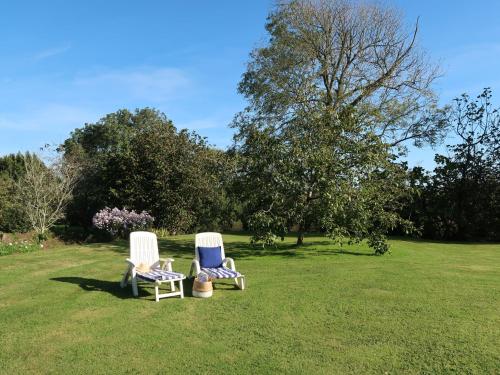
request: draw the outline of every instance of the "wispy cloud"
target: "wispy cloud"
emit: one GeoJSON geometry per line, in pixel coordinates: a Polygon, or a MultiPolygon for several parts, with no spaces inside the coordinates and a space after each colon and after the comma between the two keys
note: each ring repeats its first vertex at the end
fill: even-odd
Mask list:
{"type": "Polygon", "coordinates": [[[496,63],[495,59],[491,60],[492,57],[497,58],[500,56],[500,43],[476,43],[474,44],[464,45],[457,48],[450,49],[446,54],[447,56],[446,61],[449,65],[450,71],[474,67],[478,64],[490,65],[496,63]]]}
{"type": "MultiPolygon", "coordinates": [[[[23,137],[23,144],[35,145],[28,147],[35,148],[46,143],[61,143],[73,129],[82,127],[85,123],[98,121],[105,114],[124,108],[131,110],[148,106],[164,111],[179,129],[185,128],[196,131],[221,147],[230,144],[231,133],[221,135],[221,130],[226,128],[235,112],[232,103],[223,108],[214,108],[205,106],[207,95],[213,94],[210,88],[204,88],[190,71],[169,67],[146,67],[142,66],[123,69],[102,69],[84,72],[71,76],[60,74],[42,76],[38,75],[6,82],[0,86],[0,102],[4,104],[0,110],[0,132],[8,137],[23,137]]],[[[0,154],[10,150],[10,144],[0,139],[0,154]]]]}
{"type": "Polygon", "coordinates": [[[58,133],[63,132],[82,126],[84,122],[88,122],[96,119],[96,113],[77,106],[53,103],[54,104],[47,104],[40,108],[31,111],[29,110],[13,114],[9,113],[0,113],[0,129],[7,130],[35,131],[41,131],[49,133],[54,132],[58,133]]]}
{"type": "Polygon", "coordinates": [[[93,75],[79,76],[74,82],[75,88],[79,90],[90,91],[97,93],[105,92],[109,94],[130,99],[138,99],[148,101],[155,103],[167,101],[174,98],[178,98],[191,87],[191,82],[185,72],[179,69],[171,68],[135,68],[135,69],[107,71],[93,75]]]}
{"type": "Polygon", "coordinates": [[[41,61],[66,52],[71,49],[71,45],[68,43],[66,44],[58,47],[50,48],[40,51],[34,55],[33,59],[36,61],[41,61]]]}
{"type": "MultiPolygon", "coordinates": [[[[175,107],[172,103],[180,97],[192,96],[194,85],[183,70],[167,67],[137,67],[126,69],[115,70],[107,69],[92,73],[80,74],[73,77],[55,76],[37,76],[26,79],[7,82],[0,87],[0,100],[3,104],[0,113],[0,130],[5,131],[37,134],[45,140],[60,139],[77,127],[81,127],[87,122],[95,122],[105,114],[121,108],[133,109],[146,106],[154,106],[158,108],[175,107]],[[15,100],[22,97],[27,99],[21,102],[15,100]]],[[[191,129],[198,127],[211,127],[216,125],[205,121],[190,124],[191,129]]]]}

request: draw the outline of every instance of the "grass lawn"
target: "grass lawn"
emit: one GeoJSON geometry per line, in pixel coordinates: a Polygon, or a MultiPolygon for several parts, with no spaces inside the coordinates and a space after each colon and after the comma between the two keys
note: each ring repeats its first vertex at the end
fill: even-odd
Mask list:
{"type": "MultiPolygon", "coordinates": [[[[188,373],[289,373],[306,374],[497,373],[500,369],[500,245],[477,244],[449,244],[392,240],[392,254],[379,257],[370,255],[370,251],[362,246],[350,247],[341,253],[336,245],[321,237],[308,237],[306,246],[298,250],[293,247],[294,238],[289,238],[276,249],[264,250],[251,248],[245,235],[224,235],[226,254],[234,258],[238,269],[247,276],[247,291],[238,291],[228,284],[218,284],[211,299],[190,298],[191,283],[186,281],[187,296],[183,301],[177,297],[154,302],[154,288],[142,286],[139,298],[132,298],[131,288],[120,289],[119,282],[128,252],[126,243],[68,246],[26,254],[17,254],[0,257],[0,374],[55,373],[67,374],[122,373],[179,374],[188,373]]],[[[175,257],[175,270],[187,273],[193,253],[194,236],[177,236],[160,241],[161,255],[175,257]]]]}

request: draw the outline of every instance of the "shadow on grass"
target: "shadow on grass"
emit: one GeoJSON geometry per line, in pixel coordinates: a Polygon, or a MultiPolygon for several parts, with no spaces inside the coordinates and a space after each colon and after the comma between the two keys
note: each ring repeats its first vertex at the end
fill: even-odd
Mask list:
{"type": "MultiPolygon", "coordinates": [[[[82,289],[89,292],[101,292],[108,293],[118,298],[122,299],[137,298],[133,296],[130,284],[123,288],[121,288],[120,283],[116,281],[110,281],[87,278],[79,277],[56,277],[49,280],[77,285],[82,289]]],[[[236,285],[225,280],[221,282],[220,281],[213,284],[214,290],[235,290],[239,291],[239,289],[236,285]]],[[[194,279],[187,278],[183,280],[184,296],[186,297],[192,297],[192,288],[194,279]]],[[[153,284],[143,283],[138,284],[139,297],[150,297],[154,299],[154,294],[149,292],[140,286],[153,287],[153,284]]],[[[161,288],[168,288],[168,284],[164,284],[161,288]]]]}
{"type": "Polygon", "coordinates": [[[469,241],[463,240],[441,240],[422,238],[417,238],[398,236],[391,236],[390,239],[403,242],[416,243],[438,244],[451,245],[483,245],[487,244],[496,245],[500,244],[500,242],[488,241],[481,241],[473,240],[469,241]]]}
{"type": "MultiPolygon", "coordinates": [[[[229,233],[230,237],[241,237],[239,241],[229,240],[224,242],[226,256],[236,259],[269,256],[299,259],[317,255],[342,255],[365,256],[373,256],[373,253],[343,249],[330,240],[316,240],[306,241],[303,246],[297,247],[294,243],[288,242],[279,242],[274,246],[264,248],[259,245],[254,245],[249,242],[247,234],[241,234],[229,233]]],[[[174,237],[170,238],[159,238],[158,243],[161,256],[167,256],[182,259],[193,259],[194,255],[194,238],[185,238],[174,237]]],[[[87,247],[98,250],[111,250],[127,256],[129,252],[127,240],[117,240],[109,243],[96,243],[87,245],[87,247]]]]}
{"type": "MultiPolygon", "coordinates": [[[[234,283],[234,281],[227,279],[223,279],[225,280],[220,280],[213,282],[213,290],[215,291],[219,290],[230,291],[240,291],[240,290],[234,283]]],[[[185,278],[187,279],[183,280],[184,294],[185,297],[191,297],[195,298],[192,294],[192,290],[193,286],[194,278],[185,278]]]]}
{"type": "MultiPolygon", "coordinates": [[[[90,278],[78,277],[56,277],[49,280],[68,283],[78,285],[82,289],[86,291],[93,292],[106,292],[115,296],[122,299],[132,298],[131,287],[121,288],[120,283],[116,281],[110,281],[94,279],[90,278]]],[[[141,296],[141,290],[139,287],[139,293],[141,296]]]]}
{"type": "MultiPolygon", "coordinates": [[[[79,277],[56,277],[49,280],[79,285],[78,286],[82,289],[89,292],[101,292],[108,293],[118,298],[123,299],[135,298],[132,293],[132,289],[130,284],[123,288],[121,288],[119,281],[110,281],[79,277]]],[[[153,287],[153,284],[143,283],[139,282],[138,288],[139,296],[137,297],[150,297],[154,299],[154,294],[146,290],[146,287],[153,287]]],[[[184,283],[184,287],[186,287],[186,283],[184,283]]]]}

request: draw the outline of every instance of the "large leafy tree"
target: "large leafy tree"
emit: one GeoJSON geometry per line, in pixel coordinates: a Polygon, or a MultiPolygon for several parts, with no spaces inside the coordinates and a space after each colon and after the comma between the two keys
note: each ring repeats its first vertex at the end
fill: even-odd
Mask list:
{"type": "Polygon", "coordinates": [[[238,174],[239,190],[245,194],[245,211],[255,239],[269,242],[276,236],[282,235],[294,224],[299,225],[298,245],[303,241],[303,232],[312,228],[325,230],[332,237],[358,240],[368,237],[372,246],[380,253],[387,251],[383,233],[402,220],[394,211],[401,194],[406,194],[402,169],[394,163],[393,151],[402,149],[406,141],[413,140],[417,144],[438,141],[447,122],[444,112],[438,109],[430,87],[437,75],[437,69],[428,63],[424,55],[416,46],[417,25],[411,34],[405,32],[398,14],[394,10],[377,5],[363,4],[346,1],[293,1],[280,4],[270,15],[266,27],[270,39],[263,47],[255,49],[238,90],[249,100],[249,106],[235,118],[233,125],[237,130],[234,152],[242,157],[241,168],[238,174]]]}
{"type": "Polygon", "coordinates": [[[334,120],[317,119],[313,132],[309,129],[312,119],[305,122],[302,130],[295,126],[293,132],[297,135],[283,136],[270,135],[269,130],[247,129],[244,142],[236,148],[240,159],[240,167],[236,180],[236,187],[244,208],[243,214],[254,234],[253,240],[269,244],[298,224],[297,244],[302,244],[305,232],[313,229],[326,231],[329,236],[338,240],[360,241],[366,237],[379,254],[388,250],[383,236],[389,229],[397,225],[409,226],[409,222],[402,220],[396,213],[399,209],[399,201],[407,192],[404,183],[404,170],[394,163],[387,146],[373,133],[362,128],[355,115],[351,113],[337,119],[333,127],[334,120]]]}
{"type": "Polygon", "coordinates": [[[66,151],[79,156],[84,166],[83,174],[75,193],[75,198],[69,210],[70,220],[74,223],[88,225],[94,213],[105,206],[126,208],[149,211],[155,218],[155,226],[163,227],[174,233],[201,228],[219,227],[228,218],[226,214],[227,203],[222,185],[224,180],[221,175],[225,170],[226,157],[223,152],[210,148],[202,138],[185,130],[177,131],[172,122],[163,114],[155,110],[147,108],[132,112],[121,110],[106,116],[96,124],[88,124],[83,128],[75,130],[63,146],[66,151]]]}

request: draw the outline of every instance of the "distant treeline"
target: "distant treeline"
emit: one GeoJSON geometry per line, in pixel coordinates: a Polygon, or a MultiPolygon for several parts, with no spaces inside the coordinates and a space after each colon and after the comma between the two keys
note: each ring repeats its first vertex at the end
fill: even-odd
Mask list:
{"type": "MultiPolygon", "coordinates": [[[[172,233],[227,229],[236,221],[241,220],[247,227],[249,214],[244,208],[249,203],[241,200],[249,193],[243,191],[237,166],[239,157],[235,149],[223,151],[208,145],[206,141],[195,133],[177,129],[161,112],[146,108],[133,113],[123,110],[108,115],[98,122],[74,131],[61,147],[61,152],[73,154],[82,166],[81,174],[67,209],[65,224],[90,228],[93,215],[104,207],[125,207],[139,211],[146,210],[155,217],[155,226],[163,228],[172,233]]],[[[485,121],[484,116],[498,116],[497,112],[491,109],[490,95],[488,91],[475,102],[464,96],[459,101],[464,111],[455,113],[455,132],[462,142],[449,147],[449,155],[436,155],[436,168],[430,172],[418,167],[406,170],[407,193],[400,198],[400,216],[414,223],[416,230],[411,236],[419,234],[425,238],[449,240],[500,240],[500,140],[498,128],[485,121]]],[[[22,231],[30,229],[23,213],[22,203],[16,197],[16,183],[24,172],[24,155],[19,154],[0,157],[0,231],[22,231]]],[[[393,233],[404,234],[395,227],[393,233]]],[[[289,230],[296,224],[291,219],[289,230]]],[[[315,223],[315,230],[322,227],[315,223]]]]}

